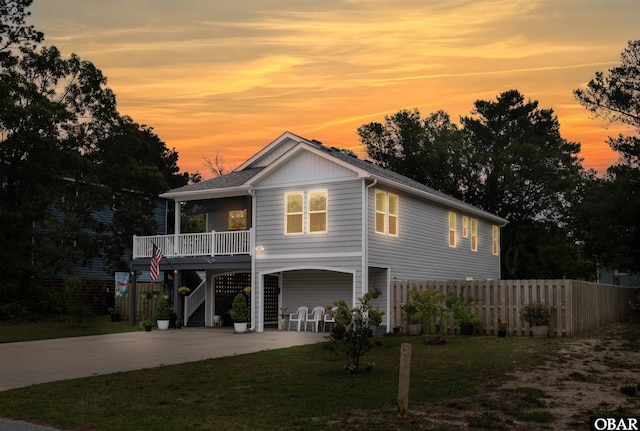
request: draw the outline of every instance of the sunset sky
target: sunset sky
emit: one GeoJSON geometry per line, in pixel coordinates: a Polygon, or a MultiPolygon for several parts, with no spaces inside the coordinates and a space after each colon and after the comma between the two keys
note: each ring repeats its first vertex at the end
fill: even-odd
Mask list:
{"type": "Polygon", "coordinates": [[[117,97],[119,112],[152,127],[169,148],[178,150],[181,170],[200,171],[205,179],[212,176],[205,166],[202,157],[224,156],[226,170],[232,169],[286,130],[327,145],[354,150],[361,157],[365,156],[355,130],[366,122],[379,121],[401,109],[418,108],[424,116],[442,108],[458,125],[460,116],[470,115],[475,99],[492,100],[503,91],[516,88],[528,99],[539,101],[541,108],[552,108],[559,118],[563,138],[581,143],[585,167],[604,171],[616,158],[605,143],[607,136],[631,131],[595,120],[575,99],[571,91],[585,86],[597,71],[605,71],[620,64],[620,55],[630,40],[640,39],[640,0],[396,0],[235,0],[34,0],[29,22],[45,34],[45,45],[56,45],[66,57],[73,52],[102,70],[117,97]]]}

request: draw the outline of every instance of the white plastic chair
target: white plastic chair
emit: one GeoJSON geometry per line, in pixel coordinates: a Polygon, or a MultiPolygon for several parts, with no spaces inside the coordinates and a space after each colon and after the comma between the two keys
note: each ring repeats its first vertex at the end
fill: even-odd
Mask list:
{"type": "MultiPolygon", "coordinates": [[[[297,310],[296,313],[293,313],[289,315],[289,330],[291,330],[291,323],[293,322],[297,322],[297,331],[299,332],[301,327],[301,323],[304,322],[308,313],[308,307],[304,306],[300,306],[297,310]]],[[[306,323],[305,325],[305,330],[306,328],[306,323]]]]}
{"type": "Polygon", "coordinates": [[[321,305],[313,308],[312,312],[307,314],[305,324],[305,332],[308,324],[309,323],[315,324],[315,332],[319,332],[319,327],[320,321],[322,321],[325,309],[321,305]]]}
{"type": "Polygon", "coordinates": [[[330,315],[331,314],[325,313],[323,316],[323,332],[327,331],[326,330],[326,325],[329,324],[335,324],[335,318],[330,315]]]}

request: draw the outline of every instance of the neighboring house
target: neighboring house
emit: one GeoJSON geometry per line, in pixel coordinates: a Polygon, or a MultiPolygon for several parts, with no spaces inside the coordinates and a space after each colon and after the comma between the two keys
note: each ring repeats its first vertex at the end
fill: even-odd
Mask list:
{"type": "MultiPolygon", "coordinates": [[[[286,132],[229,174],[169,191],[160,197],[174,201],[176,211],[175,234],[134,238],[133,270],[147,272],[154,244],[161,248],[165,256],[161,263],[161,270],[174,272],[174,298],[183,278],[181,273],[191,271],[206,272],[206,281],[189,296],[185,308],[186,319],[198,307],[204,308],[206,326],[212,326],[214,314],[226,314],[234,295],[249,285],[252,314],[250,325],[258,332],[275,322],[282,309],[291,314],[300,306],[325,306],[340,298],[355,306],[359,297],[375,287],[383,294],[372,302],[389,314],[388,287],[392,279],[500,279],[500,228],[506,224],[506,220],[385,169],[338,150],[286,132]],[[179,234],[181,212],[205,214],[208,233],[179,234]]],[[[175,305],[181,311],[180,300],[175,305]]]]}

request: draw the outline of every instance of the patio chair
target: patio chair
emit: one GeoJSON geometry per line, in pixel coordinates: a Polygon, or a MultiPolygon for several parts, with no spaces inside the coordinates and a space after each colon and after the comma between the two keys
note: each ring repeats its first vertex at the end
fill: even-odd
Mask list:
{"type": "MultiPolygon", "coordinates": [[[[301,323],[305,322],[306,317],[308,313],[308,307],[304,306],[300,306],[297,310],[296,313],[293,313],[289,315],[289,330],[291,330],[291,323],[293,322],[297,322],[297,331],[299,332],[301,327],[301,323]]],[[[306,330],[306,326],[305,324],[305,328],[306,330]]]]}
{"type": "Polygon", "coordinates": [[[312,312],[307,314],[305,322],[305,332],[308,323],[315,324],[315,332],[319,332],[319,325],[323,318],[325,308],[321,306],[318,306],[313,308],[312,312]]]}
{"type": "Polygon", "coordinates": [[[335,324],[335,318],[330,315],[331,314],[325,313],[323,316],[323,332],[327,331],[326,330],[326,326],[327,324],[331,325],[335,324]]]}

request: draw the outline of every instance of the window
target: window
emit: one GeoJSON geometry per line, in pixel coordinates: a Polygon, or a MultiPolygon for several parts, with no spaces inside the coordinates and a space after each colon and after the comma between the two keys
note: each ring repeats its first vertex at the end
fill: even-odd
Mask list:
{"type": "Polygon", "coordinates": [[[477,220],[475,219],[471,219],[471,250],[473,251],[477,251],[477,239],[478,241],[477,234],[477,220]]]}
{"type": "Polygon", "coordinates": [[[376,198],[376,210],[375,229],[376,233],[387,234],[391,236],[398,236],[399,199],[398,195],[376,190],[375,196],[376,198]]]}
{"type": "Polygon", "coordinates": [[[386,205],[386,193],[381,191],[376,191],[376,220],[375,225],[376,233],[386,233],[385,219],[387,210],[386,205]]]}
{"type": "Polygon", "coordinates": [[[449,212],[449,246],[451,247],[455,247],[456,245],[456,214],[453,212],[449,212]]]}
{"type": "Polygon", "coordinates": [[[493,251],[493,255],[499,255],[499,227],[495,225],[492,228],[492,233],[493,251]]]}
{"type": "Polygon", "coordinates": [[[462,222],[463,228],[462,226],[463,232],[463,237],[466,238],[469,236],[469,220],[468,216],[463,216],[462,218],[462,222]]]}
{"type": "Polygon", "coordinates": [[[246,230],[247,226],[247,219],[246,214],[247,214],[246,210],[233,210],[229,212],[229,230],[246,230]]]}
{"type": "Polygon", "coordinates": [[[388,194],[388,234],[392,236],[398,236],[398,223],[399,201],[398,196],[393,194],[388,194]]]}
{"type": "Polygon", "coordinates": [[[310,233],[322,233],[327,231],[327,191],[314,191],[309,193],[308,206],[308,224],[310,233]]]}
{"type": "Polygon", "coordinates": [[[288,234],[299,234],[303,232],[303,193],[299,192],[294,193],[289,193],[285,195],[285,201],[286,221],[285,232],[288,234]]]}

